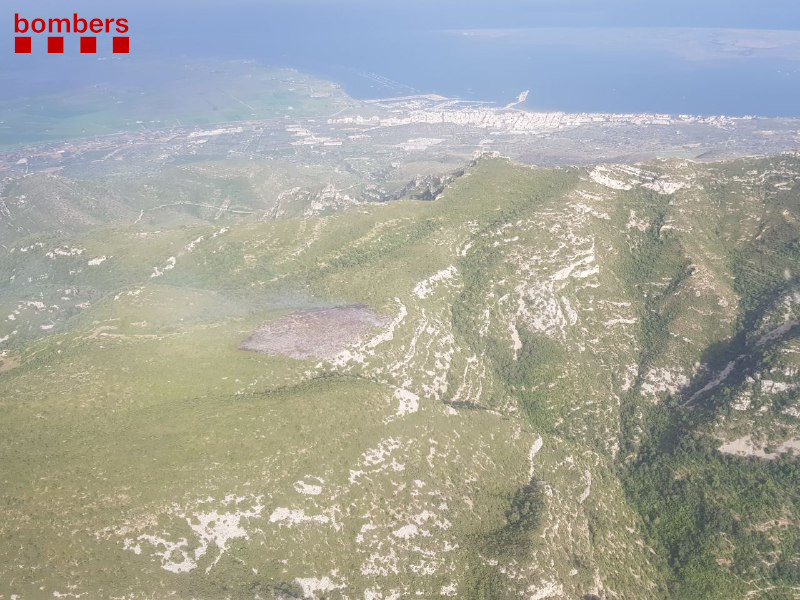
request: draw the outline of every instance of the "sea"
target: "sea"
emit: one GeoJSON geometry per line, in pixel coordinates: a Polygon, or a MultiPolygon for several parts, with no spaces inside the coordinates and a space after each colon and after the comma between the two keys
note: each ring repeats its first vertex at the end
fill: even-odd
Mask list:
{"type": "MultiPolygon", "coordinates": [[[[132,56],[252,59],[266,65],[292,67],[341,84],[350,95],[362,99],[419,94],[433,94],[504,105],[514,101],[521,92],[529,90],[524,109],[549,111],[800,117],[800,0],[719,0],[647,2],[624,0],[429,0],[341,0],[230,0],[175,0],[169,4],[146,0],[128,7],[132,56]]],[[[12,52],[0,52],[0,97],[92,82],[92,68],[64,70],[46,55],[29,59],[24,72],[12,52]]],[[[80,10],[104,13],[104,3],[91,3],[80,10]]]]}

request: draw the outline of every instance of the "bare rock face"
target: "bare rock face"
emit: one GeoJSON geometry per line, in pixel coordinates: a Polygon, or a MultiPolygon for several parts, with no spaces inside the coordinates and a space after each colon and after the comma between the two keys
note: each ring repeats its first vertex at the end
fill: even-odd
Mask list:
{"type": "Polygon", "coordinates": [[[253,351],[273,355],[282,355],[297,359],[330,359],[349,346],[356,343],[371,330],[386,324],[386,319],[381,317],[364,305],[350,305],[337,307],[302,310],[290,314],[265,324],[239,346],[241,350],[253,351]]]}

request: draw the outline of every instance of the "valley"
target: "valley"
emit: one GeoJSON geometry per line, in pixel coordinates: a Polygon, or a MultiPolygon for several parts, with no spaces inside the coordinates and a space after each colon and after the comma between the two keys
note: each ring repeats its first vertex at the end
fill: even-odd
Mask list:
{"type": "Polygon", "coordinates": [[[800,435],[800,158],[796,151],[798,121],[645,116],[537,115],[509,109],[467,108],[437,96],[362,102],[332,96],[301,118],[249,119],[25,145],[3,151],[0,204],[0,598],[441,598],[796,598],[800,590],[797,440],[800,435]]]}

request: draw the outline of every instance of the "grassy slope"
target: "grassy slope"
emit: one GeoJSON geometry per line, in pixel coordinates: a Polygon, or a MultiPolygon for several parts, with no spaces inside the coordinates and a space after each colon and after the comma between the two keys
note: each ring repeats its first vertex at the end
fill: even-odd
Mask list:
{"type": "MultiPolygon", "coordinates": [[[[4,257],[0,302],[18,318],[1,323],[0,338],[10,333],[3,364],[21,364],[0,374],[4,525],[0,532],[1,593],[132,593],[145,598],[173,589],[182,597],[300,595],[304,578],[328,578],[331,598],[449,593],[476,598],[533,596],[734,597],[761,588],[778,598],[793,593],[797,518],[795,460],[764,462],[719,456],[715,439],[746,428],[751,418],[726,419],[740,377],[686,405],[677,388],[701,389],[732,356],[752,351],[752,373],[771,370],[794,332],[758,351],[753,340],[782,322],[786,296],[796,289],[798,195],[784,184],[798,173],[797,161],[783,157],[707,167],[669,161],[648,167],[661,180],[687,185],[670,196],[640,186],[650,176],[612,170],[608,175],[633,189],[613,190],[583,170],[536,171],[498,161],[479,161],[438,200],[353,207],[332,216],[182,227],[142,236],[141,226],[123,226],[70,239],[37,238],[44,246],[4,257]],[[259,324],[296,306],[363,301],[397,322],[389,342],[355,349],[361,359],[320,364],[242,353],[235,346],[259,324]],[[237,516],[248,536],[212,545],[188,574],[173,574],[160,566],[181,561],[142,535],[203,545],[190,524],[211,511],[237,516]],[[397,415],[397,388],[420,396],[419,412],[397,415]],[[302,510],[319,520],[293,525],[274,516],[279,508],[302,510]],[[325,481],[319,496],[299,494],[294,484],[314,476],[325,481]],[[752,541],[753,528],[778,515],[788,523],[752,541]],[[46,251],[73,244],[87,250],[81,256],[46,258],[46,251]],[[98,267],[87,267],[88,257],[111,256],[98,267]],[[43,309],[18,302],[45,299],[43,309]]],[[[771,414],[791,435],[797,421],[778,412],[796,400],[789,394],[771,414]]]]}

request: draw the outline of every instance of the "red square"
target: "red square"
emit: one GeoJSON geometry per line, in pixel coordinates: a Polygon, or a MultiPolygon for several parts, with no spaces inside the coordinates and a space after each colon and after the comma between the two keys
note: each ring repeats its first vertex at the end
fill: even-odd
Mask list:
{"type": "Polygon", "coordinates": [[[113,53],[129,53],[129,37],[113,37],[113,53]]]}
{"type": "Polygon", "coordinates": [[[31,53],[31,37],[15,37],[15,53],[31,53]]]}
{"type": "Polygon", "coordinates": [[[80,37],[80,53],[97,53],[97,37],[80,37]]]}
{"type": "Polygon", "coordinates": [[[64,37],[48,37],[48,53],[64,53],[64,37]]]}

